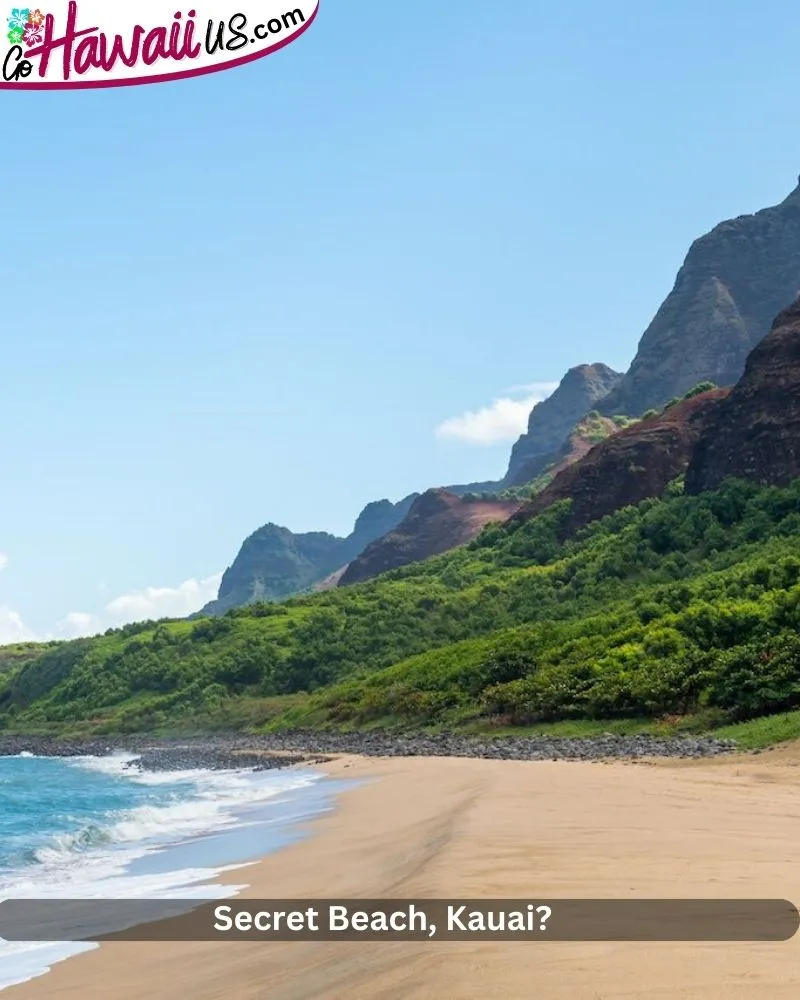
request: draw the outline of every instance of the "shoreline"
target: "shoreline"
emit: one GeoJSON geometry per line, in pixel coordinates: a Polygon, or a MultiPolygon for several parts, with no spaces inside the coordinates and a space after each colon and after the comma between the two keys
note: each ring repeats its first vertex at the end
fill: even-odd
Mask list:
{"type": "Polygon", "coordinates": [[[49,737],[0,735],[0,756],[17,756],[22,753],[40,756],[103,756],[120,751],[141,754],[138,766],[150,770],[251,768],[257,770],[324,763],[332,756],[348,755],[369,758],[453,758],[542,761],[587,761],[673,759],[707,759],[737,753],[735,741],[704,737],[656,737],[648,735],[618,736],[610,733],[591,737],[514,736],[478,737],[446,733],[433,735],[384,732],[334,733],[300,731],[257,735],[202,735],[190,737],[117,736],[104,738],[66,740],[49,737]]]}
{"type": "MultiPolygon", "coordinates": [[[[728,755],[709,760],[677,760],[631,768],[615,762],[599,768],[580,763],[396,757],[380,759],[343,755],[323,765],[324,774],[358,782],[338,796],[336,809],[309,822],[310,836],[266,856],[229,880],[249,886],[235,898],[518,898],[526,895],[552,898],[785,897],[800,859],[796,837],[800,747],[787,747],[755,758],[728,755]]],[[[46,976],[3,992],[12,1000],[160,1000],[182,995],[198,1000],[257,1000],[268,982],[271,1000],[395,997],[422,1000],[435,996],[464,1000],[494,996],[523,1000],[538,993],[552,1000],[656,998],[660,1000],[790,1000],[800,985],[800,947],[795,939],[786,943],[732,944],[519,943],[317,942],[107,943],[56,966],[46,976]]]]}
{"type": "MultiPolygon", "coordinates": [[[[207,752],[193,757],[190,766],[171,752],[157,754],[144,768],[130,751],[101,757],[69,754],[78,767],[67,767],[67,755],[18,762],[22,765],[47,766],[41,779],[35,769],[33,781],[78,775],[116,776],[132,797],[117,799],[111,812],[82,815],[75,839],[86,830],[93,838],[89,850],[68,845],[72,835],[56,829],[36,847],[47,855],[37,864],[0,865],[0,899],[27,898],[103,898],[211,900],[237,892],[242,885],[235,873],[304,835],[298,828],[319,813],[332,809],[338,787],[307,763],[297,767],[289,756],[281,768],[249,766],[249,760],[229,771],[226,759],[209,760],[207,752]],[[224,873],[233,876],[223,884],[224,873]]],[[[25,941],[0,942],[0,997],[15,985],[38,980],[51,969],[81,952],[97,948],[96,941],[25,941]]],[[[128,909],[104,916],[98,927],[130,926],[128,909]]],[[[38,919],[50,921],[51,908],[45,904],[38,919]]],[[[92,926],[93,912],[90,902],[87,918],[92,926]]]]}
{"type": "Polygon", "coordinates": [[[188,739],[133,736],[125,738],[91,739],[61,739],[49,737],[29,737],[0,735],[0,758],[25,756],[59,758],[92,757],[102,758],[122,753],[129,753],[137,758],[130,765],[136,769],[147,772],[204,770],[208,771],[231,770],[260,771],[323,763],[329,758],[317,754],[255,748],[253,741],[243,741],[236,738],[205,737],[188,739]]]}

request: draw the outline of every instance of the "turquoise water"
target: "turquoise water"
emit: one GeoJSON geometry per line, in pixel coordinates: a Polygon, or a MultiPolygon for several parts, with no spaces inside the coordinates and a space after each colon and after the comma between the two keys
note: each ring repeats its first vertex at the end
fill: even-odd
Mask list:
{"type": "MultiPolygon", "coordinates": [[[[319,785],[320,773],[308,770],[232,771],[141,772],[128,766],[134,755],[119,754],[104,758],[76,758],[0,757],[0,898],[212,898],[236,894],[246,883],[222,887],[213,881],[220,873],[233,870],[297,837],[293,825],[331,807],[331,795],[319,785]]],[[[54,962],[95,946],[83,944],[14,944],[0,940],[0,989],[44,973],[54,962]]]]}
{"type": "Polygon", "coordinates": [[[88,767],[84,762],[69,762],[57,759],[0,758],[0,884],[26,866],[44,865],[71,861],[73,855],[101,846],[136,838],[136,831],[130,827],[138,815],[143,823],[149,813],[153,816],[185,801],[191,796],[194,783],[181,779],[153,785],[122,777],[121,773],[88,767]]]}

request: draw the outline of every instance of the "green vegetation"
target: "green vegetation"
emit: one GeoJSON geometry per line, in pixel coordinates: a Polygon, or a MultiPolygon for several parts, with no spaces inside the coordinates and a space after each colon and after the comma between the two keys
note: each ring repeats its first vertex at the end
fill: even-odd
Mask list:
{"type": "Polygon", "coordinates": [[[635,418],[620,414],[616,414],[610,418],[618,428],[623,429],[637,422],[635,418]]]}
{"type": "Polygon", "coordinates": [[[618,430],[624,429],[636,423],[636,419],[619,414],[609,418],[602,417],[598,412],[593,410],[577,425],[574,433],[578,437],[583,439],[592,444],[596,444],[610,436],[618,430]]]}
{"type": "Polygon", "coordinates": [[[689,399],[706,392],[712,391],[717,388],[716,384],[710,381],[704,381],[697,384],[683,395],[682,399],[689,399]]]}
{"type": "Polygon", "coordinates": [[[780,490],[729,480],[719,491],[689,498],[677,482],[665,499],[622,510],[567,538],[564,527],[569,500],[520,526],[489,525],[471,545],[355,587],[231,610],[224,618],[136,624],[94,638],[39,647],[6,647],[0,682],[0,727],[25,731],[118,732],[152,729],[250,729],[291,726],[456,728],[500,732],[505,727],[623,727],[707,729],[748,724],[749,741],[799,732],[800,714],[785,716],[800,705],[800,481],[780,490]]]}
{"type": "Polygon", "coordinates": [[[800,738],[800,710],[790,713],[773,715],[719,728],[715,732],[716,737],[735,739],[741,749],[752,749],[769,746],[779,743],[800,738]]]}
{"type": "MultiPolygon", "coordinates": [[[[663,408],[662,413],[665,412],[681,402],[692,398],[703,393],[716,389],[717,387],[713,382],[705,381],[696,385],[681,396],[673,397],[663,408]]],[[[649,415],[657,411],[647,411],[649,415]]]]}
{"type": "Polygon", "coordinates": [[[24,642],[0,646],[0,674],[4,673],[21,664],[35,658],[48,648],[58,644],[54,642],[46,643],[24,642]]]}

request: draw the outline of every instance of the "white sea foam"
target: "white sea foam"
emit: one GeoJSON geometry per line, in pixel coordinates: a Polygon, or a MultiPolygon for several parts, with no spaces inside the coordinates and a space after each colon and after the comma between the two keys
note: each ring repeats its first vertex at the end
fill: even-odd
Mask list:
{"type": "Polygon", "coordinates": [[[85,769],[113,775],[126,775],[129,770],[128,765],[140,758],[139,754],[118,751],[112,754],[103,757],[87,756],[77,756],[65,759],[65,763],[85,769]]]}
{"type": "Polygon", "coordinates": [[[12,986],[21,984],[45,974],[58,962],[96,948],[96,944],[26,943],[7,943],[0,940],[0,958],[2,962],[0,969],[0,991],[12,986]]]}
{"type": "MultiPolygon", "coordinates": [[[[169,772],[143,771],[132,765],[139,757],[134,754],[119,753],[103,758],[84,757],[72,758],[74,766],[121,776],[142,785],[179,785],[187,788],[187,796],[177,803],[141,806],[121,814],[116,821],[101,832],[108,843],[119,844],[149,841],[166,837],[171,842],[212,830],[238,824],[237,811],[243,807],[259,804],[314,783],[321,776],[314,772],[263,771],[259,772],[228,770],[213,771],[193,770],[169,772]]],[[[64,844],[68,851],[73,845],[64,844]]]]}
{"type": "MultiPolygon", "coordinates": [[[[13,886],[13,898],[144,899],[174,898],[187,899],[214,899],[234,896],[245,888],[244,884],[219,885],[213,883],[213,879],[247,865],[233,865],[216,868],[181,869],[157,875],[133,876],[124,873],[125,864],[136,857],[126,852],[115,858],[94,858],[89,865],[63,872],[57,885],[42,886],[40,874],[27,880],[21,879],[13,886]]],[[[53,964],[98,947],[92,943],[60,942],[8,942],[0,939],[0,991],[47,973],[53,964]]],[[[7,894],[0,886],[0,895],[8,899],[7,894]]]]}
{"type": "MultiPolygon", "coordinates": [[[[163,804],[141,805],[71,833],[58,836],[34,853],[36,863],[0,877],[0,900],[11,898],[126,899],[142,898],[215,899],[235,895],[246,886],[214,884],[216,877],[247,865],[187,868],[148,874],[130,874],[131,864],[146,855],[204,834],[241,824],[238,814],[249,806],[278,800],[288,792],[311,786],[321,775],[310,771],[272,771],[268,772],[212,771],[145,772],[131,765],[138,755],[118,753],[104,758],[72,758],[69,765],[120,776],[143,785],[179,785],[181,797],[163,804]]],[[[91,944],[31,944],[0,941],[0,990],[46,973],[53,963],[96,947],[91,944]]]]}

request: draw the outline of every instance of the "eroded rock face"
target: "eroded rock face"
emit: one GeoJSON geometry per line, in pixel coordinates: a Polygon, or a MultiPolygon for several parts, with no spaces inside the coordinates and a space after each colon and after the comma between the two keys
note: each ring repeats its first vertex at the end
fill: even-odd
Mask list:
{"type": "Polygon", "coordinates": [[[514,519],[528,520],[542,512],[555,502],[570,498],[573,502],[566,529],[571,532],[628,505],[635,505],[645,499],[661,497],[670,482],[685,472],[704,427],[729,390],[717,389],[693,397],[671,407],[661,415],[644,420],[598,444],[581,460],[565,468],[544,491],[527,503],[514,519]]]}
{"type": "Polygon", "coordinates": [[[521,436],[513,447],[507,472],[502,485],[507,487],[523,485],[533,480],[564,444],[575,425],[605,397],[623,376],[602,363],[578,366],[569,370],[551,396],[536,405],[531,412],[526,433],[521,436]]]}
{"type": "Polygon", "coordinates": [[[347,554],[351,557],[356,555],[368,544],[394,528],[408,512],[419,494],[413,493],[395,504],[386,499],[368,503],[357,517],[353,531],[346,541],[347,554]]]}
{"type": "Polygon", "coordinates": [[[205,615],[222,614],[231,608],[259,601],[270,601],[286,597],[307,587],[336,568],[342,539],[323,532],[295,534],[285,527],[270,523],[259,528],[244,541],[234,561],[223,575],[217,599],[204,607],[201,613],[205,615]]]}
{"type": "Polygon", "coordinates": [[[635,417],[652,407],[658,408],[705,380],[724,387],[736,383],[743,371],[747,356],[769,331],[774,317],[800,294],[800,185],[781,204],[722,223],[692,245],[670,293],[642,337],[631,369],[598,407],[604,414],[624,413],[635,417]]]}
{"type": "Polygon", "coordinates": [[[344,538],[321,532],[294,533],[287,528],[271,523],[262,526],[245,540],[235,560],[223,575],[217,599],[202,608],[201,615],[219,615],[232,608],[259,601],[279,600],[305,590],[329,577],[362,552],[367,545],[396,526],[409,511],[418,494],[412,494],[397,503],[384,500],[368,504],[357,519],[352,533],[344,538]]]}
{"type": "Polygon", "coordinates": [[[600,441],[620,432],[622,428],[609,418],[600,416],[585,419],[579,422],[558,451],[549,457],[540,477],[534,483],[538,488],[540,482],[552,481],[562,470],[585,457],[600,441]]]}
{"type": "Polygon", "coordinates": [[[769,485],[783,485],[800,476],[800,298],[793,304],[778,315],[769,334],[752,352],[748,358],[743,376],[725,400],[711,415],[694,451],[686,476],[686,490],[693,493],[716,488],[729,475],[769,485]]]}
{"type": "Polygon", "coordinates": [[[441,488],[428,490],[416,499],[407,516],[394,530],[372,543],[349,565],[339,581],[340,586],[361,582],[387,571],[440,554],[472,540],[485,525],[493,521],[505,521],[521,507],[520,502],[498,500],[476,501],[465,500],[441,488]]]}

